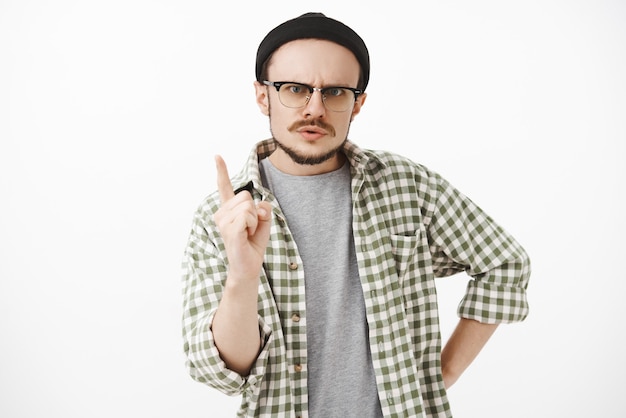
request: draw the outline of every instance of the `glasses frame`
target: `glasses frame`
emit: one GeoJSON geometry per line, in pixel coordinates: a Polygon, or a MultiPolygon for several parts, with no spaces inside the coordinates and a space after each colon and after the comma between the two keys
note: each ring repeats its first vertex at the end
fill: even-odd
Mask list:
{"type": "Polygon", "coordinates": [[[287,81],[271,82],[273,81],[264,80],[262,83],[267,86],[271,86],[275,87],[280,99],[280,89],[283,85],[288,84],[293,84],[304,87],[308,90],[310,94],[303,105],[295,107],[285,105],[281,99],[281,103],[286,107],[297,109],[305,107],[309,102],[312,96],[315,91],[319,91],[322,96],[322,101],[327,108],[332,111],[339,112],[347,111],[349,108],[342,110],[336,110],[329,108],[326,104],[326,92],[333,89],[344,89],[353,92],[354,96],[355,103],[358,97],[358,96],[364,92],[363,90],[349,87],[339,86],[333,86],[318,88],[299,82],[287,81]]]}

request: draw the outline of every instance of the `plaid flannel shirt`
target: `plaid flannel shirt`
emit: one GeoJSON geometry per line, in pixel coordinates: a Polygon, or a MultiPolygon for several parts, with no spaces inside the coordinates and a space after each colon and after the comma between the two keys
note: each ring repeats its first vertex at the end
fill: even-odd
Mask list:
{"type": "MultiPolygon", "coordinates": [[[[343,148],[351,166],[354,240],[366,309],[371,353],[382,410],[386,417],[447,417],[451,414],[441,374],[440,356],[441,346],[435,279],[464,271],[472,277],[458,309],[459,316],[487,323],[504,323],[524,320],[528,312],[526,289],[530,273],[529,258],[519,244],[470,200],[435,173],[402,157],[386,152],[363,150],[348,140],[343,148]]],[[[211,323],[221,298],[228,268],[224,244],[212,218],[221,203],[216,192],[206,198],[196,212],[184,258],[183,287],[183,335],[188,370],[193,378],[230,395],[243,395],[238,417],[307,417],[307,358],[305,276],[297,247],[277,201],[261,183],[257,161],[270,155],[277,146],[271,139],[257,144],[243,170],[231,180],[236,189],[251,182],[254,200],[266,200],[274,206],[271,233],[259,282],[258,316],[262,347],[249,375],[242,376],[226,367],[215,346],[211,330],[211,323]]]]}

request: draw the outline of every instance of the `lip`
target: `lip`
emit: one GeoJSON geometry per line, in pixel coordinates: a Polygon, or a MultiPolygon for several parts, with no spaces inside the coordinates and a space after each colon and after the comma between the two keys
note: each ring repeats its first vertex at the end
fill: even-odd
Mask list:
{"type": "Polygon", "coordinates": [[[321,128],[314,126],[304,126],[296,130],[301,136],[307,140],[316,140],[321,138],[324,136],[328,135],[327,131],[321,128]]]}

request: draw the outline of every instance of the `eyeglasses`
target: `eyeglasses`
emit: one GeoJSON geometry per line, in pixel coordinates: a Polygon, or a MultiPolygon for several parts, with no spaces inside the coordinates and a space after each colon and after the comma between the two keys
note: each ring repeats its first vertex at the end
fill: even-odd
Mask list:
{"type": "Polygon", "coordinates": [[[263,85],[274,86],[277,90],[280,102],[285,106],[291,108],[300,108],[305,106],[309,101],[315,91],[319,91],[322,96],[322,100],[327,109],[338,112],[346,111],[354,104],[359,94],[363,93],[363,90],[346,87],[333,87],[317,88],[304,84],[292,82],[279,82],[263,81],[263,85]]]}

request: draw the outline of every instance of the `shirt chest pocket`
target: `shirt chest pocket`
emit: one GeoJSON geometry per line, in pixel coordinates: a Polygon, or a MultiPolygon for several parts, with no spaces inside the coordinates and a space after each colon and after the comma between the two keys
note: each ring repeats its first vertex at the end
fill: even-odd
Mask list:
{"type": "Polygon", "coordinates": [[[391,247],[391,251],[395,262],[396,270],[398,277],[402,281],[406,274],[414,269],[413,265],[416,261],[417,248],[419,244],[420,236],[419,230],[412,235],[402,234],[404,235],[390,234],[391,247]]]}

